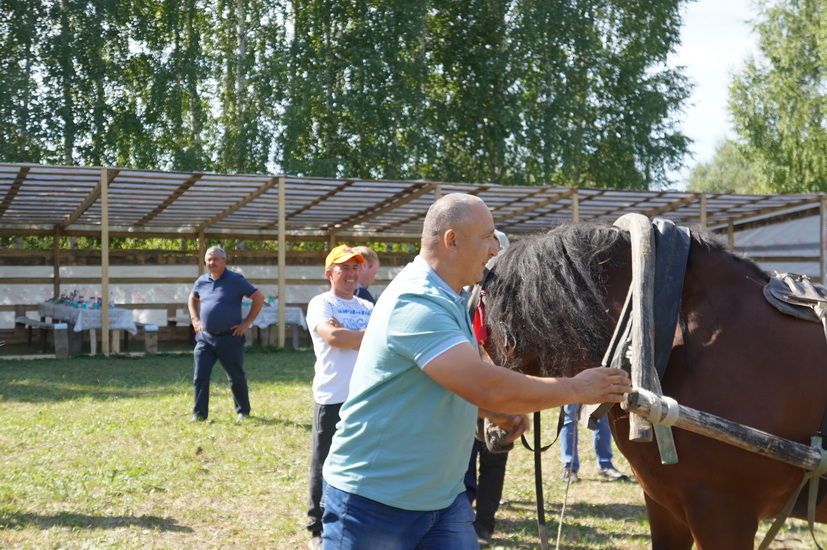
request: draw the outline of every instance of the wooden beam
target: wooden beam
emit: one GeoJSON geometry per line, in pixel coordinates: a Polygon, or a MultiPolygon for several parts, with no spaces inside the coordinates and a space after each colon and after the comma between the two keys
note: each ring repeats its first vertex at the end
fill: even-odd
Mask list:
{"type": "Polygon", "coordinates": [[[700,198],[700,225],[703,229],[707,229],[708,224],[707,223],[707,195],[702,193],[699,198],[700,198]]]}
{"type": "MultiPolygon", "coordinates": [[[[94,202],[101,196],[102,180],[100,180],[74,212],[65,218],[58,225],[56,229],[63,230],[75,222],[79,217],[83,215],[94,202]]],[[[105,185],[108,187],[109,182],[119,173],[119,169],[102,169],[102,177],[106,177],[105,185]]]]}
{"type": "Polygon", "coordinates": [[[197,172],[183,182],[159,205],[141,219],[134,225],[139,226],[144,225],[153,219],[171,205],[196,183],[199,180],[204,176],[203,172],[197,172]]]}
{"type": "MultiPolygon", "coordinates": [[[[427,214],[427,209],[390,224],[386,224],[378,227],[374,230],[375,233],[380,234],[384,231],[390,228],[409,223],[420,218],[424,218],[427,214]]],[[[486,185],[466,192],[468,194],[475,196],[488,190],[491,187],[486,185]]],[[[438,184],[431,184],[435,186],[435,197],[438,193],[440,198],[443,196],[442,191],[442,185],[438,184]]],[[[420,236],[416,236],[413,242],[418,242],[420,236]]],[[[436,197],[435,201],[439,199],[436,197]]]]}
{"type": "Polygon", "coordinates": [[[60,295],[60,256],[59,252],[60,248],[60,234],[58,230],[55,230],[53,237],[52,262],[53,262],[53,297],[56,301],[60,295]]]}
{"type": "Polygon", "coordinates": [[[277,220],[278,228],[278,310],[277,347],[280,349],[284,348],[285,344],[286,327],[285,308],[287,300],[286,291],[286,209],[285,205],[286,199],[286,180],[284,176],[278,177],[278,216],[277,220]]]}
{"type": "Polygon", "coordinates": [[[569,189],[569,190],[553,196],[549,197],[544,200],[531,204],[515,212],[501,215],[494,218],[495,226],[499,226],[509,219],[524,215],[528,213],[564,199],[570,197],[575,193],[575,189],[569,189]]]}
{"type": "Polygon", "coordinates": [[[821,464],[821,454],[813,447],[782,438],[754,428],[742,425],[712,414],[683,406],[675,402],[671,404],[663,398],[645,390],[636,389],[628,394],[626,402],[622,403],[623,409],[657,423],[664,423],[702,435],[748,451],[808,470],[815,470],[821,464]]]}
{"type": "Polygon", "coordinates": [[[651,219],[667,212],[673,211],[683,205],[697,200],[697,194],[687,194],[687,195],[671,202],[656,208],[651,209],[642,213],[651,219]]]}
{"type": "Polygon", "coordinates": [[[578,191],[574,187],[572,197],[572,223],[578,223],[580,220],[579,202],[579,198],[578,191]]]}
{"type": "MultiPolygon", "coordinates": [[[[433,184],[423,184],[419,182],[415,182],[414,184],[397,192],[379,203],[371,206],[357,213],[349,219],[334,225],[336,232],[341,231],[359,224],[366,220],[376,217],[401,206],[423,195],[432,191],[433,184]]],[[[322,230],[330,228],[330,223],[322,226],[322,230]]]]}
{"type": "Polygon", "coordinates": [[[205,264],[206,246],[204,233],[203,231],[198,233],[198,250],[197,269],[196,278],[205,272],[206,269],[205,264]]]}
{"type": "MultiPolygon", "coordinates": [[[[330,199],[340,192],[352,186],[357,181],[350,179],[343,182],[331,190],[300,208],[292,212],[291,211],[291,216],[296,216],[330,199]]],[[[278,226],[278,221],[265,224],[261,229],[269,229],[275,226],[278,226]]]]}
{"type": "Polygon", "coordinates": [[[99,187],[99,191],[101,199],[101,285],[102,299],[101,322],[101,352],[108,357],[110,350],[110,340],[109,323],[110,319],[109,286],[109,215],[108,186],[110,179],[110,173],[104,166],[101,170],[99,187]]]}
{"type": "Polygon", "coordinates": [[[654,198],[661,197],[666,193],[664,192],[659,192],[652,196],[646,196],[629,204],[614,208],[613,210],[608,210],[602,215],[610,218],[616,216],[621,216],[626,213],[643,213],[641,212],[637,212],[637,207],[642,204],[649,202],[654,198]]]}
{"type": "Polygon", "coordinates": [[[202,232],[207,227],[214,224],[224,218],[230,215],[256,198],[263,194],[276,185],[278,178],[269,178],[271,179],[251,193],[246,197],[235,204],[196,227],[196,232],[202,232]]]}
{"type": "Polygon", "coordinates": [[[786,210],[809,204],[817,205],[821,199],[820,196],[812,197],[812,196],[804,199],[776,206],[764,208],[743,213],[717,222],[713,225],[732,223],[736,225],[738,221],[776,212],[782,212],[786,210]]]}
{"type": "Polygon", "coordinates": [[[28,166],[23,166],[18,173],[4,197],[2,202],[0,202],[0,218],[4,214],[17,195],[30,169],[28,166]]]}

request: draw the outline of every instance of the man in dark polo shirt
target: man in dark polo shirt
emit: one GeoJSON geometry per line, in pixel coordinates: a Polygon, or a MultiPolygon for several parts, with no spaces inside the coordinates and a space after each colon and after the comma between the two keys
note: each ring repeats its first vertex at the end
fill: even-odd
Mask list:
{"type": "Polygon", "coordinates": [[[250,407],[247,381],[243,366],[244,334],[258,315],[264,302],[264,295],[240,274],[226,269],[227,260],[225,251],[216,245],[206,250],[205,261],[208,272],[197,278],[188,300],[188,306],[195,334],[196,343],[194,351],[194,396],[193,421],[204,421],[208,415],[210,375],[216,360],[220,361],[227,374],[233,396],[238,421],[242,421],[250,415],[250,407]],[[246,318],[242,320],[242,297],[252,298],[252,305],[246,318]]]}

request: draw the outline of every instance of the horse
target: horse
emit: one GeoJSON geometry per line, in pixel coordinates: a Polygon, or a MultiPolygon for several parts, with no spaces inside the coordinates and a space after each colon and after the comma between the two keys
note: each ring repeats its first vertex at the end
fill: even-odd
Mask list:
{"type": "MultiPolygon", "coordinates": [[[[762,289],[770,277],[754,263],[729,251],[708,234],[693,230],[671,353],[661,384],[664,393],[681,404],[806,445],[819,428],[827,405],[827,343],[821,327],[780,313],[764,299],[762,289]]],[[[536,376],[572,376],[583,369],[599,365],[626,297],[632,275],[629,233],[607,224],[564,224],[544,233],[519,240],[500,254],[484,284],[486,322],[489,335],[484,348],[495,363],[536,376]]],[[[702,550],[752,550],[759,521],[776,517],[804,476],[804,470],[680,429],[673,429],[679,462],[673,465],[662,465],[656,443],[629,442],[629,415],[617,404],[608,413],[616,445],[628,461],[643,490],[651,534],[652,549],[683,550],[695,546],[702,550]]],[[[816,511],[816,522],[827,523],[827,499],[822,499],[816,511]]],[[[792,516],[805,517],[801,510],[792,516]]]]}

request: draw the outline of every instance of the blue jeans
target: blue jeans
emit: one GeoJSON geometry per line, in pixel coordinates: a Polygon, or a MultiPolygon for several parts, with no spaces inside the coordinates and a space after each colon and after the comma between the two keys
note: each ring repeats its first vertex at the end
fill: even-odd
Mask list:
{"type": "Polygon", "coordinates": [[[234,336],[230,334],[215,335],[202,331],[196,334],[196,344],[194,350],[194,405],[193,412],[206,420],[208,414],[210,378],[216,360],[220,361],[227,374],[228,380],[233,395],[236,412],[248,415],[251,409],[249,399],[247,379],[243,368],[244,336],[234,336]]]}
{"type": "Polygon", "coordinates": [[[369,499],[339,490],[325,482],[323,494],[323,549],[328,550],[478,550],[479,546],[473,525],[474,513],[464,493],[459,494],[448,508],[435,511],[409,511],[385,505],[369,499]]]}
{"type": "MultiPolygon", "coordinates": [[[[563,426],[560,435],[561,460],[564,468],[577,472],[580,466],[578,452],[578,430],[577,421],[581,404],[570,404],[564,406],[565,417],[563,426]]],[[[593,433],[593,440],[596,457],[600,468],[612,468],[612,438],[607,416],[603,415],[597,422],[597,428],[593,433]]]]}

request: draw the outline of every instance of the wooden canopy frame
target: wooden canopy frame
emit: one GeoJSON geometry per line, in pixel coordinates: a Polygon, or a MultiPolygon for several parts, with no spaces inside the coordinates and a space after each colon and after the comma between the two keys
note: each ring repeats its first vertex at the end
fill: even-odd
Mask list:
{"type": "MultiPolygon", "coordinates": [[[[57,247],[59,236],[100,236],[102,244],[102,297],[108,302],[109,237],[197,238],[202,257],[206,238],[265,239],[278,241],[278,295],[285,296],[285,253],[287,241],[374,240],[388,242],[418,242],[424,217],[434,199],[446,193],[463,192],[481,197],[492,210],[497,227],[516,239],[568,221],[613,221],[625,213],[637,212],[649,217],[662,216],[682,225],[697,225],[727,234],[730,247],[734,245],[734,230],[817,214],[821,216],[819,268],[823,279],[825,272],[825,220],[827,201],[824,194],[775,195],[702,194],[673,191],[629,191],[601,189],[391,180],[303,177],[287,175],[258,175],[142,170],[114,167],[90,167],[0,163],[0,234],[53,236],[57,247]]],[[[284,346],[284,300],[280,300],[278,344],[284,346]]],[[[104,305],[102,324],[107,327],[108,307],[104,305]]],[[[108,339],[103,338],[101,351],[108,353],[108,339]]]]}

